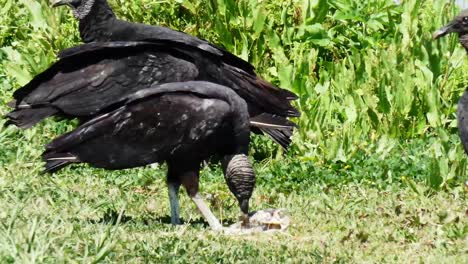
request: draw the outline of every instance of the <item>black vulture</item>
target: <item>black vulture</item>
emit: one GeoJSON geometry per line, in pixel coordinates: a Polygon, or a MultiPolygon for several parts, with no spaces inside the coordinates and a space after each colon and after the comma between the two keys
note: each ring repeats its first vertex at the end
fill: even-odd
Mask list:
{"type": "Polygon", "coordinates": [[[461,44],[465,49],[468,53],[468,9],[465,9],[449,23],[445,26],[438,30],[433,34],[433,39],[437,39],[451,33],[457,33],[461,44]]]}
{"type": "MultiPolygon", "coordinates": [[[[261,115],[257,120],[262,125],[274,124],[283,119],[283,126],[290,126],[290,130],[282,129],[268,128],[264,126],[260,129],[271,137],[278,143],[286,149],[289,144],[293,129],[286,117],[296,117],[301,114],[289,102],[298,98],[295,94],[287,90],[276,87],[257,76],[252,65],[223,49],[219,48],[208,42],[187,34],[164,27],[133,23],[117,19],[106,0],[52,0],[53,6],[68,5],[72,8],[74,16],[79,20],[79,27],[81,38],[85,43],[94,42],[123,41],[146,41],[164,44],[168,47],[177,47],[180,52],[188,56],[200,73],[194,79],[213,82],[232,88],[248,103],[250,117],[261,115]]],[[[195,76],[186,76],[186,81],[195,76]]],[[[253,132],[258,132],[258,128],[254,128],[253,132]]]]}
{"type": "MultiPolygon", "coordinates": [[[[205,55],[209,55],[213,56],[218,60],[238,68],[250,74],[254,74],[254,67],[249,63],[241,59],[225,50],[215,46],[208,42],[182,32],[163,27],[129,22],[115,18],[116,17],[106,0],[51,0],[53,7],[67,5],[71,7],[75,18],[79,20],[79,29],[81,37],[84,43],[95,42],[118,41],[167,41],[168,44],[182,44],[188,48],[192,48],[192,50],[198,50],[206,52],[205,55]]],[[[290,96],[294,98],[294,94],[289,93],[290,96]]]]}
{"type": "Polygon", "coordinates": [[[16,109],[8,114],[9,122],[23,128],[27,128],[49,116],[59,114],[66,116],[79,118],[85,120],[102,112],[108,107],[127,95],[155,84],[199,80],[211,81],[233,87],[235,91],[248,101],[249,112],[252,117],[251,121],[252,125],[268,134],[283,147],[287,148],[290,143],[294,123],[281,116],[281,113],[296,111],[290,105],[284,107],[276,97],[270,96],[267,89],[259,88],[264,82],[258,79],[250,79],[251,75],[244,75],[236,69],[224,63],[221,68],[208,62],[204,62],[202,56],[198,56],[196,52],[188,52],[176,47],[170,47],[165,43],[160,43],[156,42],[97,42],[85,44],[62,51],[57,62],[14,93],[15,101],[10,104],[16,109]],[[278,115],[264,113],[265,108],[278,115]],[[276,107],[267,107],[272,104],[276,107]],[[245,89],[239,87],[250,87],[245,89]]]}
{"type": "MultiPolygon", "coordinates": [[[[447,25],[437,31],[433,34],[433,38],[437,39],[451,33],[457,33],[461,44],[465,49],[468,53],[468,9],[465,9],[457,16],[447,25]]],[[[466,153],[468,153],[468,89],[463,94],[458,103],[457,109],[457,113],[458,127],[460,137],[466,153]]]]}
{"type": "Polygon", "coordinates": [[[188,194],[213,229],[218,229],[222,226],[203,201],[198,191],[200,163],[214,154],[221,156],[226,181],[231,191],[239,202],[244,222],[248,224],[249,201],[255,185],[255,175],[247,156],[248,152],[250,131],[249,116],[245,101],[229,88],[208,82],[192,81],[190,82],[168,83],[140,90],[125,98],[112,109],[89,120],[71,132],[60,136],[47,145],[43,158],[46,163],[46,171],[52,172],[72,163],[88,163],[95,167],[113,170],[137,167],[157,162],[166,162],[168,166],[167,178],[171,209],[171,221],[175,224],[179,223],[178,193],[180,185],[184,186],[188,194]]]}

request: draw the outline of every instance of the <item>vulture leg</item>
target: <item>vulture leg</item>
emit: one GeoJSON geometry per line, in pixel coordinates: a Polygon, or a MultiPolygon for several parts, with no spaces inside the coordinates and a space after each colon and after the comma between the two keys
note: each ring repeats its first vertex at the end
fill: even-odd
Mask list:
{"type": "MultiPolygon", "coordinates": [[[[199,193],[199,175],[200,165],[201,161],[195,163],[189,164],[188,164],[181,161],[177,162],[168,162],[168,182],[179,182],[183,185],[187,192],[189,196],[196,205],[202,215],[209,224],[210,227],[214,230],[220,230],[222,226],[219,221],[214,215],[204,201],[202,197],[199,193]]],[[[172,201],[171,203],[171,211],[172,209],[172,201]]]]}
{"type": "Polygon", "coordinates": [[[203,216],[208,222],[210,226],[213,230],[221,230],[222,226],[219,221],[214,215],[204,201],[201,195],[197,192],[194,196],[190,196],[193,201],[203,216]]]}
{"type": "Polygon", "coordinates": [[[180,187],[180,184],[169,182],[168,185],[169,199],[170,203],[171,217],[171,223],[174,225],[180,225],[181,223],[180,219],[179,206],[179,199],[178,195],[180,187]]]}

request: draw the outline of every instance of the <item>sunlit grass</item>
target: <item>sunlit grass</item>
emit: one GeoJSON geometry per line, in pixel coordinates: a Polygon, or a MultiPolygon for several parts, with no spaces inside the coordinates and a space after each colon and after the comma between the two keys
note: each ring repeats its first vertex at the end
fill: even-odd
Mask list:
{"type": "MultiPolygon", "coordinates": [[[[442,192],[431,195],[419,195],[408,188],[390,188],[379,190],[358,184],[331,187],[321,184],[312,184],[305,190],[285,194],[264,188],[258,188],[252,200],[254,208],[287,208],[292,219],[292,224],[286,233],[274,235],[266,234],[243,236],[220,235],[207,230],[206,224],[200,224],[200,217],[187,197],[182,197],[182,216],[186,224],[179,227],[169,225],[167,192],[162,177],[154,177],[156,181],[143,188],[134,182],[139,173],[112,178],[95,172],[89,175],[62,175],[58,178],[26,176],[20,181],[13,178],[1,184],[2,212],[0,216],[0,261],[7,262],[15,260],[23,262],[70,262],[91,262],[104,256],[107,262],[154,262],[165,261],[182,263],[203,262],[233,262],[250,263],[255,260],[261,263],[270,261],[282,263],[289,260],[295,263],[344,261],[397,262],[412,263],[420,261],[436,263],[463,263],[468,256],[466,250],[466,202],[462,188],[458,188],[447,194],[442,192]]],[[[218,177],[203,181],[205,194],[213,194],[209,199],[216,214],[222,217],[226,224],[231,223],[238,214],[234,199],[230,198],[218,170],[218,177]]]]}

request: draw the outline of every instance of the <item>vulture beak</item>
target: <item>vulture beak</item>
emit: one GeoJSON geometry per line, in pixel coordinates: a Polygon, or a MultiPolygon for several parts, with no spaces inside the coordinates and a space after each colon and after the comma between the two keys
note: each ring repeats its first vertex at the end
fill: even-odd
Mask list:
{"type": "Polygon", "coordinates": [[[456,23],[454,22],[452,22],[445,26],[433,33],[433,38],[434,40],[442,37],[450,33],[456,32],[455,31],[454,27],[456,23]]]}
{"type": "Polygon", "coordinates": [[[56,7],[66,5],[71,5],[74,0],[50,0],[51,4],[52,7],[56,7]]]}

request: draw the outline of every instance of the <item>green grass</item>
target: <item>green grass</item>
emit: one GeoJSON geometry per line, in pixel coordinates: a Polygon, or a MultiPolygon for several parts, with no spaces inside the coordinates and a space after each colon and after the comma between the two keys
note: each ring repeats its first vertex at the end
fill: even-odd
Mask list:
{"type": "MultiPolygon", "coordinates": [[[[219,235],[208,230],[188,198],[182,197],[182,216],[187,224],[173,228],[169,223],[167,193],[162,175],[154,176],[151,170],[136,170],[111,176],[101,171],[83,169],[81,176],[70,170],[56,177],[31,175],[23,175],[20,180],[10,175],[2,179],[0,198],[2,202],[0,233],[0,262],[93,262],[102,258],[106,262],[151,262],[190,263],[237,262],[244,263],[291,262],[295,263],[314,262],[364,262],[412,263],[421,261],[429,263],[463,263],[467,259],[466,222],[466,203],[463,188],[456,188],[449,193],[441,192],[428,195],[419,195],[407,187],[372,188],[365,184],[350,184],[329,186],[317,180],[301,190],[285,193],[263,186],[258,188],[252,200],[253,208],[287,208],[292,219],[292,224],[286,233],[274,235],[266,234],[242,236],[219,235]],[[143,185],[150,178],[152,183],[143,185]]],[[[236,219],[238,210],[223,181],[219,171],[204,170],[202,183],[203,193],[208,194],[213,211],[227,224],[236,219]]]]}
{"type": "MultiPolygon", "coordinates": [[[[128,20],[168,26],[205,38],[252,62],[263,77],[300,95],[297,106],[303,114],[296,122],[301,126],[295,134],[291,150],[286,154],[265,137],[254,136],[251,151],[259,181],[251,203],[253,209],[287,208],[293,223],[285,233],[272,235],[225,236],[209,231],[190,200],[182,194],[182,216],[186,224],[176,228],[169,224],[167,191],[164,183],[165,167],[139,169],[111,172],[80,165],[67,168],[54,175],[40,175],[42,164],[40,157],[46,143],[56,136],[72,129],[76,123],[68,121],[47,120],[32,129],[21,131],[13,127],[3,128],[5,120],[0,117],[0,263],[114,262],[199,263],[253,263],[327,263],[336,262],[377,263],[468,263],[467,158],[459,141],[455,113],[456,103],[468,84],[468,59],[453,36],[436,42],[431,40],[431,33],[450,19],[458,10],[453,4],[444,0],[430,1],[408,0],[398,7],[392,0],[353,1],[349,0],[309,1],[305,0],[261,1],[245,0],[174,1],[110,0],[118,16],[128,20]]],[[[6,104],[15,90],[51,64],[59,50],[80,43],[76,23],[67,9],[50,9],[46,0],[0,0],[0,116],[9,112],[6,104]]],[[[238,218],[238,206],[225,185],[219,166],[213,164],[203,170],[201,188],[214,210],[227,226],[238,218]]]]}

